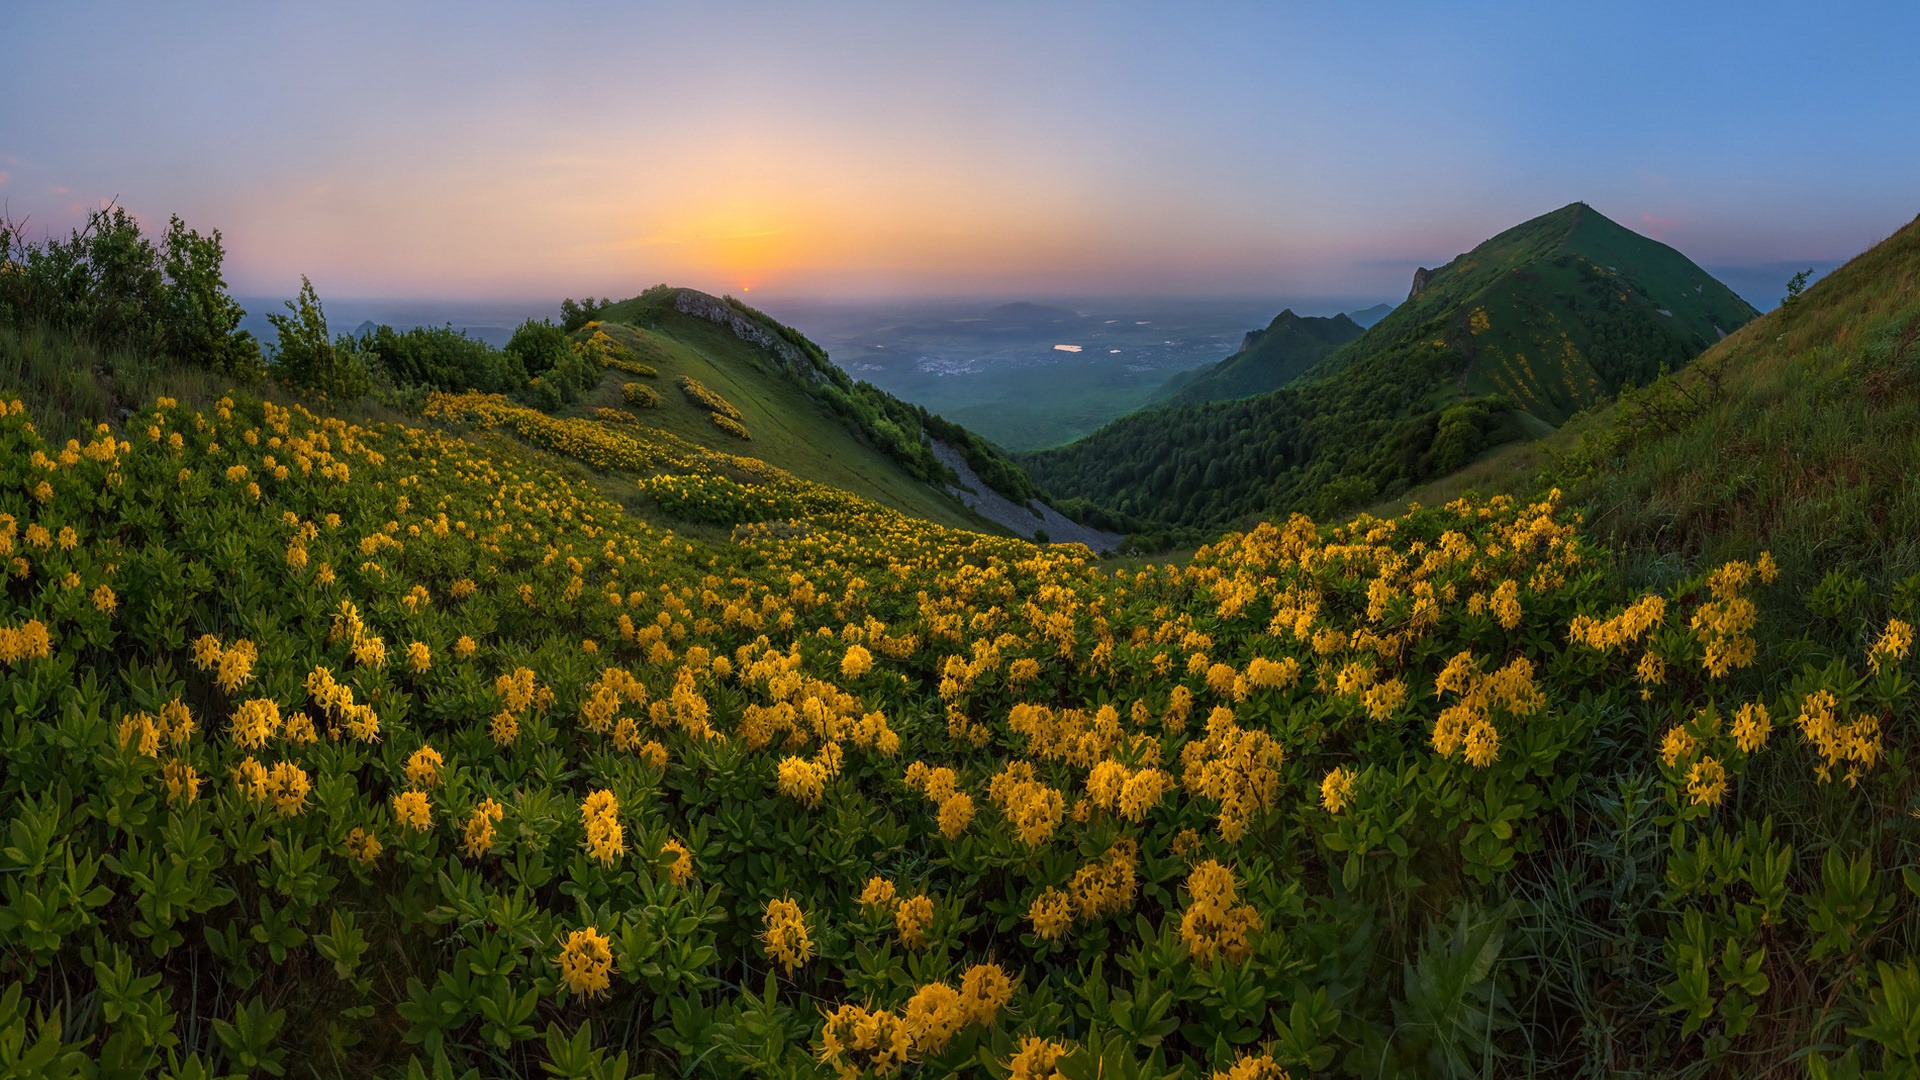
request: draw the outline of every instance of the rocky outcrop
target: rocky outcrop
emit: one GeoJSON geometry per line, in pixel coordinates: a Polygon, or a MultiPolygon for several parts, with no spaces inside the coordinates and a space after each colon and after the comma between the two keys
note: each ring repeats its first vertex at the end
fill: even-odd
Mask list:
{"type": "Polygon", "coordinates": [[[795,345],[739,312],[723,300],[693,289],[679,289],[675,298],[675,309],[679,312],[724,326],[740,339],[761,349],[791,375],[813,383],[827,382],[827,376],[795,345]]]}
{"type": "Polygon", "coordinates": [[[1411,288],[1406,300],[1411,301],[1424,290],[1434,272],[1424,267],[1417,267],[1413,277],[1411,288]]]}
{"type": "Polygon", "coordinates": [[[1091,528],[1072,521],[1037,499],[1029,507],[1018,504],[992,488],[976,474],[960,450],[944,442],[934,439],[932,446],[935,456],[958,475],[959,486],[950,488],[949,493],[980,515],[1024,538],[1033,539],[1043,531],[1049,543],[1082,543],[1098,553],[1115,551],[1124,539],[1121,535],[1091,528]]]}

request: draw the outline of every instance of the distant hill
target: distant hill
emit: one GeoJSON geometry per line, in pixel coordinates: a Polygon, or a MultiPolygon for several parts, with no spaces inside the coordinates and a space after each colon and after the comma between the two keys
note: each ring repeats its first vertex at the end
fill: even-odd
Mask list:
{"type": "Polygon", "coordinates": [[[1197,402],[1250,396],[1281,388],[1341,345],[1360,336],[1364,328],[1344,314],[1331,317],[1302,317],[1287,308],[1264,329],[1248,332],[1237,352],[1213,366],[1175,375],[1156,396],[1156,401],[1197,402]]]}
{"type": "Polygon", "coordinates": [[[1347,317],[1365,329],[1370,327],[1379,321],[1393,310],[1393,306],[1383,302],[1362,310],[1347,313],[1347,317]]]}
{"type": "Polygon", "coordinates": [[[1582,408],[1607,401],[1625,385],[1651,382],[1663,368],[1677,368],[1755,316],[1754,309],[1677,251],[1622,227],[1577,202],[1507,230],[1437,269],[1418,270],[1408,300],[1280,390],[1250,398],[1164,406],[1129,415],[1075,443],[1024,458],[1036,480],[1056,496],[1088,504],[1140,528],[1215,529],[1254,516],[1306,509],[1328,513],[1388,496],[1457,468],[1498,443],[1545,433],[1582,408]]]}
{"type": "MultiPolygon", "coordinates": [[[[689,289],[661,286],[599,310],[596,326],[659,373],[629,380],[651,387],[659,404],[634,411],[638,422],[714,450],[758,457],[805,479],[833,486],[942,524],[976,529],[990,522],[1029,537],[1043,529],[1056,539],[1064,533],[1056,516],[1049,531],[1044,510],[1023,511],[1039,494],[1021,468],[976,434],[845,374],[805,335],[738,301],[689,289]],[[713,421],[710,409],[691,400],[677,385],[681,376],[691,377],[733,406],[751,439],[746,442],[713,421]],[[964,478],[942,459],[945,446],[968,466],[964,478]]],[[[622,381],[610,380],[574,407],[585,416],[601,408],[623,408],[622,381]]]]}

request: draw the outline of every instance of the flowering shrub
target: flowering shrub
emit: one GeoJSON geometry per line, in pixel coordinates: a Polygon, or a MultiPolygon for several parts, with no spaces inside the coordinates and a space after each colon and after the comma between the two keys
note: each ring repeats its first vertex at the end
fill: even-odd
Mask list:
{"type": "Polygon", "coordinates": [[[710,411],[715,416],[737,421],[743,419],[742,414],[731,403],[699,381],[690,376],[682,375],[677,382],[685,395],[695,404],[710,411]]]}
{"type": "Polygon", "coordinates": [[[0,998],[0,1046],[42,1046],[108,1063],[202,1060],[224,1073],[338,1059],[346,1072],[554,1071],[617,1040],[657,1074],[1278,1076],[1427,1070],[1472,1042],[1471,1062],[1528,1052],[1519,1027],[1575,1045],[1579,1020],[1519,988],[1563,969],[1519,965],[1517,920],[1571,895],[1585,926],[1607,926],[1629,869],[1648,903],[1591,961],[1636,986],[1648,1070],[1759,1045],[1841,1045],[1886,1072],[1906,990],[1902,935],[1917,910],[1900,871],[1913,720],[1911,611],[1787,620],[1781,570],[1762,552],[1629,589],[1558,499],[1469,501],[1329,525],[1297,517],[1222,538],[1181,565],[1106,567],[1084,549],[948,530],[645,427],[551,417],[495,396],[434,395],[436,422],[512,433],[539,450],[229,398],[200,414],[163,401],[87,443],[48,445],[14,404],[0,409],[0,702],[0,942],[12,985],[0,998]],[[641,522],[547,454],[619,475],[678,516],[731,527],[707,541],[641,522]],[[1774,811],[1789,788],[1833,818],[1876,822],[1885,843],[1807,845],[1805,809],[1774,811]],[[1818,1040],[1791,1001],[1832,1002],[1818,1040]]]}

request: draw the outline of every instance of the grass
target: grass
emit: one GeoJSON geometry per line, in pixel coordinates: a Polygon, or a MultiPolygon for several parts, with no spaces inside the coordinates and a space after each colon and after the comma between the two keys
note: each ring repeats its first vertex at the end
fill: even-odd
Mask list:
{"type": "Polygon", "coordinates": [[[0,384],[21,395],[41,431],[51,440],[63,442],[71,438],[84,438],[99,423],[119,424],[121,408],[137,408],[160,396],[173,397],[192,407],[200,408],[227,390],[228,381],[210,371],[156,363],[135,354],[102,349],[66,333],[35,324],[0,327],[0,384]]]}
{"type": "Polygon", "coordinates": [[[1920,571],[1920,440],[1920,344],[1892,356],[1920,323],[1920,218],[1810,288],[1792,309],[1768,313],[1711,348],[1676,383],[1703,404],[1683,422],[1648,421],[1632,406],[1610,405],[1584,413],[1544,439],[1498,448],[1468,466],[1373,507],[1374,514],[1395,513],[1412,501],[1432,506],[1468,493],[1525,495],[1557,483],[1588,513],[1593,533],[1632,559],[1702,565],[1771,548],[1785,571],[1816,580],[1834,566],[1870,567],[1882,585],[1920,571]],[[1725,371],[1717,396],[1705,372],[1725,371]]]}
{"type": "MultiPolygon", "coordinates": [[[[761,458],[805,479],[846,490],[912,515],[952,527],[1001,534],[999,528],[915,477],[842,423],[831,411],[788,378],[766,366],[758,350],[715,323],[671,311],[651,331],[613,322],[601,327],[620,342],[632,347],[660,372],[656,379],[644,380],[660,393],[661,406],[639,413],[641,422],[713,450],[761,458]],[[743,441],[716,426],[707,413],[672,387],[682,374],[705,384],[739,409],[753,441],[743,441]]],[[[620,385],[634,377],[616,372],[562,415],[590,415],[599,407],[622,408],[620,385]]]]}

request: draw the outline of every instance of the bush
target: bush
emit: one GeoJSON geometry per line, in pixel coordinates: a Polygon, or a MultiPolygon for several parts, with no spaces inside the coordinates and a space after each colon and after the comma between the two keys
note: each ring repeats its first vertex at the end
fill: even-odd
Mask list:
{"type": "Polygon", "coordinates": [[[85,228],[72,231],[67,239],[27,243],[22,223],[0,220],[0,323],[24,326],[37,323],[84,337],[105,349],[154,356],[172,364],[205,368],[243,380],[258,379],[263,371],[260,344],[238,326],[245,312],[227,293],[222,271],[225,250],[218,230],[207,236],[187,228],[178,216],[170,218],[168,230],[158,247],[144,237],[132,216],[118,206],[90,212],[85,228]]]}
{"type": "Polygon", "coordinates": [[[516,330],[505,349],[508,358],[531,378],[526,391],[531,400],[542,408],[551,410],[572,402],[599,383],[603,371],[596,362],[580,354],[568,339],[566,331],[547,320],[528,320],[516,330]]]}
{"type": "Polygon", "coordinates": [[[440,327],[417,327],[403,332],[383,324],[361,334],[352,344],[367,365],[397,387],[420,387],[450,391],[475,390],[489,393],[516,390],[526,383],[526,374],[513,356],[448,325],[440,327]]]}
{"type": "Polygon", "coordinates": [[[353,340],[343,334],[337,343],[330,338],[324,312],[310,281],[303,275],[298,301],[286,301],[287,314],[269,313],[267,317],[278,334],[271,358],[272,372],[283,382],[292,387],[318,392],[339,400],[355,400],[367,394],[372,384],[369,372],[353,340]]]}

